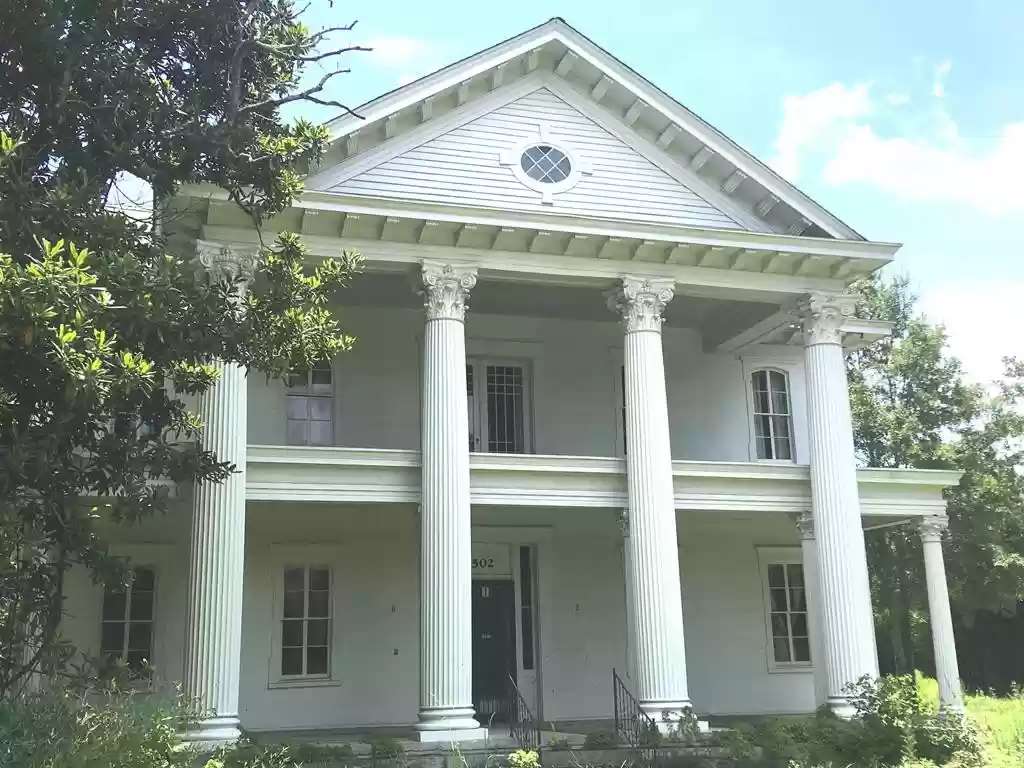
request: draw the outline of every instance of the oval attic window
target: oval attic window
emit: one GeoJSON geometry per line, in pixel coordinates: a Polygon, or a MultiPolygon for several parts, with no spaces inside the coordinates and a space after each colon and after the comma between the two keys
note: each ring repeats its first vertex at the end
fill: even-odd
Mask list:
{"type": "Polygon", "coordinates": [[[556,184],[564,181],[569,178],[572,170],[572,165],[570,160],[564,152],[548,144],[537,144],[526,149],[523,153],[520,161],[523,172],[532,179],[543,184],[556,184]]]}

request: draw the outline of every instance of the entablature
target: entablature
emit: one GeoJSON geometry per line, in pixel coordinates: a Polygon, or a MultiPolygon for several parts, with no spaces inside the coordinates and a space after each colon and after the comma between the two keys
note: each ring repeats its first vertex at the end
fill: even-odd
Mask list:
{"type": "MultiPolygon", "coordinates": [[[[420,503],[420,463],[418,451],[252,445],[248,448],[246,496],[249,501],[276,501],[362,503],[420,503]]],[[[626,505],[625,460],[609,457],[494,454],[473,453],[470,458],[472,504],[488,506],[532,506],[562,508],[620,508],[626,505]]],[[[673,461],[673,476],[676,509],[742,512],[803,512],[811,508],[810,475],[807,465],[749,462],[673,461]]],[[[958,482],[959,472],[932,470],[859,469],[857,476],[863,516],[877,520],[944,514],[943,489],[958,482]]]]}

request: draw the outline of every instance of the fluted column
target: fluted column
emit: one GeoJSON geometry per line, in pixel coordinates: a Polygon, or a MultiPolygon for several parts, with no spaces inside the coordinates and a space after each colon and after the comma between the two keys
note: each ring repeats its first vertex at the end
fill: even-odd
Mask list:
{"type": "Polygon", "coordinates": [[[817,544],[819,590],[828,679],[828,704],[840,716],[853,715],[848,686],[863,676],[878,677],[878,671],[864,537],[861,522],[852,429],[844,355],[841,345],[841,327],[852,311],[852,300],[848,297],[813,295],[801,304],[805,347],[812,502],[817,544]]]}
{"type": "Polygon", "coordinates": [[[802,561],[804,576],[804,587],[811,647],[813,674],[815,708],[827,704],[828,694],[827,656],[825,649],[821,624],[821,602],[818,593],[818,559],[813,516],[810,511],[792,515],[800,536],[802,561]]]}
{"type": "Polygon", "coordinates": [[[651,281],[625,277],[621,287],[609,295],[609,305],[622,316],[625,331],[624,350],[627,452],[626,457],[628,507],[627,514],[628,535],[625,540],[630,633],[633,644],[635,692],[642,708],[660,723],[678,718],[680,711],[691,706],[687,686],[678,547],[661,330],[663,309],[673,295],[672,281],[651,281]]]}
{"type": "Polygon", "coordinates": [[[474,717],[472,699],[471,524],[466,365],[464,323],[467,295],[476,282],[475,270],[425,262],[421,270],[426,321],[424,333],[422,423],[422,496],[420,522],[421,571],[420,576],[420,671],[419,734],[422,741],[452,741],[483,738],[487,734],[474,717]]]}
{"type": "MultiPolygon", "coordinates": [[[[186,697],[203,713],[187,727],[186,739],[201,742],[235,740],[240,736],[238,708],[244,560],[247,385],[245,368],[232,363],[214,362],[220,374],[218,381],[199,397],[198,414],[203,423],[202,448],[214,452],[219,460],[233,463],[235,471],[222,483],[198,483],[194,491],[188,569],[188,598],[186,615],[183,686],[186,697]]],[[[252,278],[255,254],[200,241],[197,248],[198,259],[212,281],[236,277],[252,278]]]]}
{"type": "Polygon", "coordinates": [[[949,525],[945,516],[930,516],[922,519],[918,525],[923,548],[930,621],[933,644],[936,676],[938,682],[940,709],[944,711],[963,712],[964,708],[948,592],[942,545],[942,534],[949,525]]]}

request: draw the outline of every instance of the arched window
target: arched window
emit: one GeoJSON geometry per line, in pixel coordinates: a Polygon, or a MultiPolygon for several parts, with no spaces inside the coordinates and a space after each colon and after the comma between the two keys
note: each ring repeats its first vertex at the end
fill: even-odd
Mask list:
{"type": "Polygon", "coordinates": [[[754,437],[757,458],[764,460],[793,460],[792,412],[787,375],[782,371],[770,369],[763,369],[752,372],[753,415],[754,421],[754,437]]]}

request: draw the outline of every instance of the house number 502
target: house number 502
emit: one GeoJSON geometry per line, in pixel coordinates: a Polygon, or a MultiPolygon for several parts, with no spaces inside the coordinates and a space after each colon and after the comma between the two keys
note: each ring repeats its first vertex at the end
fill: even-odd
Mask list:
{"type": "Polygon", "coordinates": [[[494,558],[472,558],[472,569],[494,569],[494,558]]]}

